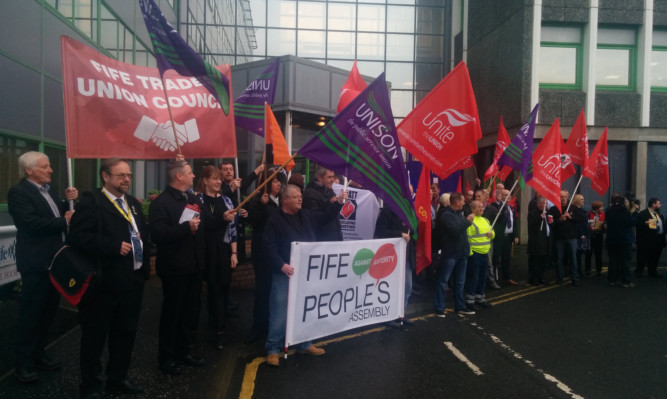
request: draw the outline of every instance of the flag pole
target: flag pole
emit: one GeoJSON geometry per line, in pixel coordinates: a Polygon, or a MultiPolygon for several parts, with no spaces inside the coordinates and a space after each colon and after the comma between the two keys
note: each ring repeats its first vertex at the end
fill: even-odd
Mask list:
{"type": "MultiPolygon", "coordinates": [[[[266,111],[267,103],[265,100],[264,105],[264,149],[262,159],[262,163],[263,165],[266,161],[266,143],[267,135],[269,134],[268,130],[267,119],[267,113],[266,111]]],[[[265,166],[263,175],[265,181],[268,173],[268,169],[266,164],[265,166]]],[[[268,191],[268,187],[266,190],[265,188],[265,193],[269,192],[268,191]]]]}
{"type": "Polygon", "coordinates": [[[161,74],[161,79],[166,102],[169,115],[174,136],[176,146],[178,154],[182,155],[176,131],[171,108],[170,105],[166,88],[165,81],[164,77],[161,74]]]}
{"type": "Polygon", "coordinates": [[[497,214],[496,215],[494,220],[491,226],[492,231],[493,230],[498,218],[505,206],[511,196],[511,195],[519,181],[519,179],[517,179],[511,189],[509,195],[505,199],[502,204],[497,214]]]}
{"type": "MultiPolygon", "coordinates": [[[[73,187],[73,182],[72,163],[71,165],[72,160],[71,158],[67,158],[67,169],[68,187],[73,187]]],[[[69,210],[74,210],[74,203],[73,199],[68,201],[69,205],[69,210]]]]}
{"type": "MultiPolygon", "coordinates": [[[[238,156],[234,158],[235,164],[235,169],[237,177],[238,179],[239,175],[238,158],[238,156]]],[[[240,186],[238,186],[236,191],[237,193],[237,202],[240,202],[241,200],[240,186]]]]}
{"type": "Polygon", "coordinates": [[[244,205],[253,197],[263,188],[264,188],[268,181],[274,178],[278,173],[284,169],[286,165],[296,157],[299,153],[295,153],[286,161],[270,176],[261,184],[233,210],[237,211],[244,205]]]}
{"type": "Polygon", "coordinates": [[[582,174],[579,179],[570,199],[569,203],[565,212],[566,214],[569,210],[571,205],[575,194],[583,178],[583,172],[582,170],[582,174]]]}

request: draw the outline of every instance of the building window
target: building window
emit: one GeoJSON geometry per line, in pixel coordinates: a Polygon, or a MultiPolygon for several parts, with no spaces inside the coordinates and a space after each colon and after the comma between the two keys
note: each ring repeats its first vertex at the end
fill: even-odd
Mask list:
{"type": "Polygon", "coordinates": [[[16,138],[0,134],[0,204],[7,204],[7,193],[9,189],[19,181],[18,164],[18,160],[19,156],[28,151],[38,151],[39,145],[37,141],[26,140],[21,138],[16,138]]]}
{"type": "Polygon", "coordinates": [[[598,33],[598,39],[596,63],[596,85],[598,89],[627,90],[634,90],[636,85],[636,31],[628,29],[599,28],[598,33]]]}
{"type": "Polygon", "coordinates": [[[660,91],[667,91],[667,30],[663,31],[653,31],[653,43],[651,61],[651,86],[653,90],[660,91]]]}
{"type": "Polygon", "coordinates": [[[582,44],[582,27],[546,26],[541,27],[541,38],[539,62],[539,77],[540,87],[550,88],[573,89],[580,89],[581,87],[583,42],[582,44]]]}

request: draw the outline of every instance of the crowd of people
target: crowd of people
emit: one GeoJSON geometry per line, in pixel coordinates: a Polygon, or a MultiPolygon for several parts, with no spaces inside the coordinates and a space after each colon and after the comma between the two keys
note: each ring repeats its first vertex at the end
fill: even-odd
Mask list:
{"type": "MultiPolygon", "coordinates": [[[[229,299],[232,270],[238,265],[238,238],[241,221],[252,226],[252,259],[256,285],[252,326],[245,343],[264,339],[268,366],[280,366],[278,354],[284,346],[288,281],[295,271],[289,260],[292,241],[342,241],[342,234],[338,214],[347,197],[346,189],[337,194],[331,189],[336,178],[333,172],[320,166],[313,181],[304,186],[304,177],[295,173],[289,177],[260,165],[244,179],[236,177],[232,163],[204,167],[196,184],[192,168],[181,156],[167,166],[168,185],[150,205],[147,217],[143,214],[140,201],[128,194],[133,176],[128,162],[121,159],[102,159],[99,170],[101,188],[80,194],[72,187],[65,189],[65,199],[77,203],[72,211],[50,186],[52,170],[47,155],[32,151],[19,156],[20,181],[8,192],[8,207],[17,229],[17,267],[23,282],[16,348],[16,378],[24,384],[39,379],[38,370],[56,370],[62,364],[45,354],[46,335],[56,313],[59,295],[50,282],[48,268],[54,255],[65,243],[97,259],[97,271],[79,305],[81,332],[81,398],[101,397],[102,392],[141,393],[145,390],[128,376],[138,324],[145,282],[150,276],[149,245],[156,245],[156,272],[161,280],[163,299],[159,324],[158,367],[166,375],[182,374],[184,367],[203,367],[205,360],[192,351],[200,323],[202,284],[206,282],[209,338],[219,350],[224,348],[225,317],[239,310],[229,299]],[[239,202],[254,181],[265,186],[241,208],[239,202]],[[109,355],[106,367],[100,362],[106,344],[109,355]]],[[[637,247],[636,275],[658,276],[658,261],[665,242],[665,228],[659,199],[651,197],[646,210],[616,193],[606,211],[598,200],[586,212],[583,196],[576,194],[570,204],[568,191],[562,191],[560,209],[538,195],[528,206],[529,285],[545,284],[544,274],[547,267],[555,267],[557,283],[562,283],[567,268],[572,285],[579,286],[581,277],[591,274],[593,258],[597,275],[602,273],[602,249],[606,242],[609,255],[608,284],[635,287],[629,265],[635,243],[637,247]]],[[[486,289],[519,284],[512,278],[512,246],[519,242],[519,212],[509,200],[510,192],[498,183],[493,194],[487,188],[440,195],[438,185],[432,185],[433,264],[436,286],[433,306],[437,317],[445,317],[446,290],[452,289],[455,313],[460,319],[492,306],[486,299],[486,289]]],[[[405,305],[414,291],[412,283],[415,276],[415,244],[407,227],[388,207],[382,208],[376,223],[375,238],[402,237],[407,241],[405,305]]],[[[317,356],[326,352],[308,341],[298,345],[299,352],[317,356]]],[[[406,318],[392,323],[410,323],[406,318]]]]}

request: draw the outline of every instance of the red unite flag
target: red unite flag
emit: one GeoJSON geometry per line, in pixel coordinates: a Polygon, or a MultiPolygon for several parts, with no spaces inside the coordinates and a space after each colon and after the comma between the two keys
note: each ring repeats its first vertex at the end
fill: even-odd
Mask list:
{"type": "Polygon", "coordinates": [[[461,62],[409,113],[397,127],[400,144],[410,153],[426,165],[442,179],[446,178],[448,170],[461,159],[477,152],[477,142],[482,136],[479,118],[475,98],[466,64],[461,62]]]}
{"type": "Polygon", "coordinates": [[[559,120],[556,119],[542,141],[532,155],[533,173],[533,178],[526,183],[533,188],[560,209],[561,169],[561,147],[562,139],[559,126],[559,120]]]}
{"type": "Polygon", "coordinates": [[[336,112],[339,113],[343,109],[367,87],[366,83],[361,76],[358,70],[356,59],[346,82],[342,87],[336,112]]]}
{"type": "Polygon", "coordinates": [[[571,159],[572,162],[585,168],[587,164],[589,152],[587,130],[584,109],[582,109],[568,137],[566,145],[567,153],[571,159]]]}
{"type": "Polygon", "coordinates": [[[609,188],[609,166],[607,140],[607,128],[606,126],[590,157],[588,164],[584,170],[583,175],[591,179],[591,186],[598,194],[603,195],[609,188]]]}
{"type": "Polygon", "coordinates": [[[416,272],[418,274],[431,263],[431,210],[430,173],[428,166],[423,165],[414,204],[416,213],[418,220],[418,236],[416,248],[416,272]]]}
{"type": "MultiPolygon", "coordinates": [[[[120,157],[128,159],[165,159],[174,158],[178,148],[185,158],[236,158],[236,138],[233,107],[230,103],[230,112],[226,116],[213,94],[195,77],[184,77],[169,69],[161,79],[158,69],[131,65],[107,57],[90,47],[66,36],[61,36],[67,153],[68,158],[101,158],[120,157]],[[171,118],[164,92],[163,85],[166,89],[171,111],[171,118]]],[[[228,64],[215,68],[231,80],[231,70],[228,64]]]]}
{"type": "MultiPolygon", "coordinates": [[[[560,178],[561,186],[563,182],[564,182],[577,172],[576,171],[573,165],[571,156],[567,153],[567,149],[561,135],[560,139],[561,157],[561,173],[560,178]]],[[[560,130],[559,135],[560,137],[560,130]]]]}
{"type": "MultiPolygon", "coordinates": [[[[290,152],[279,125],[268,103],[265,103],[266,135],[265,134],[266,148],[266,161],[267,165],[281,165],[286,162],[291,158],[290,152]]],[[[295,161],[293,159],[284,167],[289,172],[295,165],[295,161]]]]}
{"type": "Polygon", "coordinates": [[[508,133],[504,127],[502,114],[501,114],[499,125],[499,127],[494,155],[493,162],[484,174],[483,179],[485,181],[492,178],[497,175],[497,176],[501,181],[505,180],[512,170],[509,166],[504,166],[500,172],[497,163],[498,160],[503,153],[510,142],[510,139],[508,133]]]}

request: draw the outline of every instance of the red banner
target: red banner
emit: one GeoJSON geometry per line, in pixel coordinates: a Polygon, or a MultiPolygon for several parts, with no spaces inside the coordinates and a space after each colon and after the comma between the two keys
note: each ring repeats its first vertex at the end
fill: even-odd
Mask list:
{"type": "MultiPolygon", "coordinates": [[[[172,127],[162,82],[157,68],[142,67],[116,61],[69,37],[62,36],[61,41],[67,139],[67,157],[72,158],[98,158],[119,157],[131,159],[166,159],[175,157],[178,143],[184,158],[227,158],[236,157],[236,140],[233,110],[226,116],[212,94],[194,77],[183,77],[171,70],[165,73],[164,78],[175,129],[172,127]]],[[[215,67],[231,81],[231,72],[229,64],[215,67]]]]}
{"type": "Polygon", "coordinates": [[[556,119],[540,144],[534,152],[532,156],[533,170],[533,178],[526,183],[533,188],[560,209],[561,171],[561,147],[562,139],[559,126],[559,120],[556,119]]]}
{"type": "Polygon", "coordinates": [[[339,113],[343,109],[358,95],[368,86],[361,76],[358,70],[356,59],[346,82],[341,89],[341,93],[340,94],[336,112],[339,113]]]}
{"type": "Polygon", "coordinates": [[[461,62],[416,106],[397,127],[400,143],[406,150],[419,159],[441,178],[445,178],[450,167],[464,157],[477,152],[477,140],[482,137],[477,107],[466,64],[461,62]]]}
{"type": "Polygon", "coordinates": [[[416,213],[418,220],[418,238],[416,244],[416,272],[418,274],[431,263],[431,207],[430,172],[427,166],[423,164],[414,204],[416,213]]]}

